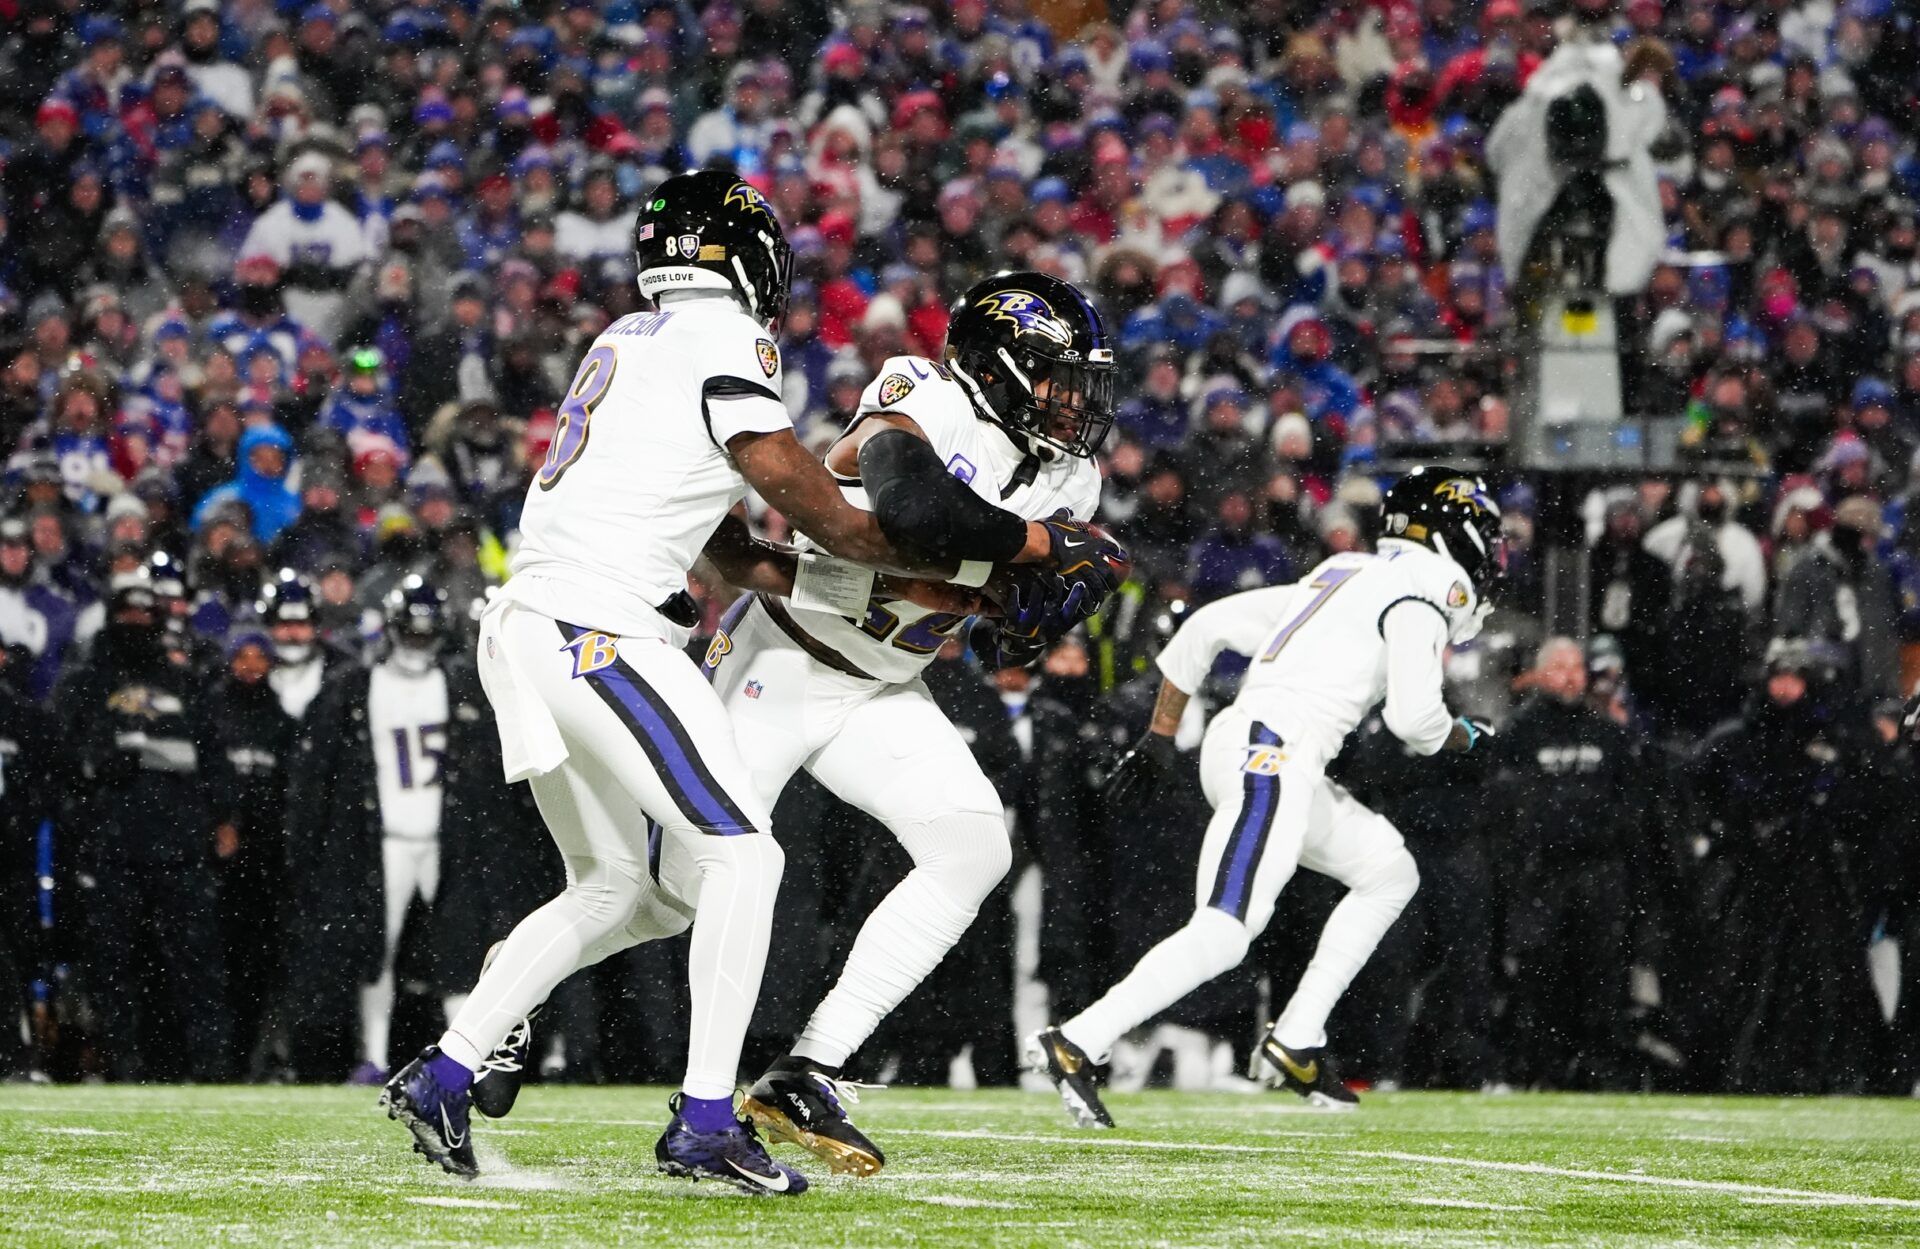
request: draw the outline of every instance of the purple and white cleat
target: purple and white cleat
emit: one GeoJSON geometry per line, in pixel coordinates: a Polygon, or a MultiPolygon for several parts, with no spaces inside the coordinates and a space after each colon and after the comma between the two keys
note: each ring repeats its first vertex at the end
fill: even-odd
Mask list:
{"type": "Polygon", "coordinates": [[[414,1139],[414,1149],[451,1174],[472,1180],[478,1173],[470,1132],[470,1095],[471,1073],[431,1045],[387,1083],[378,1102],[392,1118],[407,1127],[414,1139]]]}
{"type": "Polygon", "coordinates": [[[774,1161],[763,1145],[750,1118],[738,1117],[730,1128],[706,1132],[696,1131],[683,1116],[684,1095],[677,1093],[668,1101],[674,1117],[656,1145],[656,1159],[663,1174],[695,1180],[715,1179],[755,1195],[799,1195],[807,1190],[808,1182],[799,1172],[774,1161]]]}

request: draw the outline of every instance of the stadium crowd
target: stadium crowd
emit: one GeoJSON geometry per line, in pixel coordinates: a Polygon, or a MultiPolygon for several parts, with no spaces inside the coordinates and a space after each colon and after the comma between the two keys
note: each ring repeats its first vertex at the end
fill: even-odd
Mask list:
{"type": "MultiPolygon", "coordinates": [[[[1188,605],[1300,575],[1326,553],[1368,546],[1391,466],[1429,457],[1497,462],[1508,424],[1510,307],[1482,142],[1555,41],[1603,28],[1670,117],[1655,150],[1670,250],[1626,316],[1629,399],[1638,411],[1685,415],[1694,471],[1581,489],[1496,468],[1513,560],[1501,612],[1448,669],[1458,700],[1505,726],[1494,752],[1417,764],[1374,729],[1349,749],[1353,782],[1406,832],[1428,881],[1333,1029],[1352,1074],[1383,1082],[1906,1092],[1920,1080],[1920,953],[1920,885],[1913,771],[1897,708],[1920,674],[1920,253],[1920,25],[1905,0],[1411,0],[1407,2],[959,0],[947,5],[799,0],[0,0],[0,642],[0,976],[29,1026],[0,1030],[0,1064],[65,1076],[339,1079],[357,1058],[353,993],[380,973],[380,869],[361,660],[382,645],[382,604],[412,574],[446,592],[451,721],[436,754],[444,887],[398,978],[449,995],[558,870],[529,806],[506,796],[470,667],[470,607],[504,576],[520,502],[584,345],[639,302],[629,253],[634,207],[667,172],[724,164],[765,189],[794,241],[797,281],[782,333],[790,411],[810,444],[825,448],[887,355],[939,353],[951,296],[992,269],[1033,267],[1086,285],[1120,336],[1125,381],[1101,516],[1130,545],[1136,573],[1101,619],[1031,672],[988,674],[953,654],[929,678],[977,743],[1042,886],[1037,956],[1023,955],[1061,1008],[1082,1005],[1182,915],[1204,812],[1195,783],[1121,819],[1101,810],[1096,778],[1151,703],[1150,659],[1188,605]],[[1556,533],[1587,552],[1585,645],[1546,636],[1545,546],[1556,533]]],[[[771,1054],[903,859],[892,842],[803,783],[776,817],[790,867],[759,1029],[771,1054]]],[[[1012,1080],[1016,873],[967,939],[861,1060],[905,1080],[942,1080],[963,1050],[980,1081],[1012,1080]]],[[[546,1060],[578,1076],[656,1077],[678,1046],[672,949],[617,957],[555,1002],[546,1060]]],[[[1180,1005],[1170,1018],[1246,1050],[1268,977],[1291,977],[1330,900],[1302,879],[1249,967],[1180,1005]]]]}

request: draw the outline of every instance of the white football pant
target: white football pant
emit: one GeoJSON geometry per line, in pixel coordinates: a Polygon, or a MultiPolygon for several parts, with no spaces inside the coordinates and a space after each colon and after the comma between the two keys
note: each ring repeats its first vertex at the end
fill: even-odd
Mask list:
{"type": "Polygon", "coordinates": [[[417,896],[431,907],[436,897],[440,874],[440,844],[437,838],[383,837],[384,945],[380,976],[373,982],[361,985],[359,999],[363,1061],[383,1071],[388,1069],[391,1018],[396,998],[396,963],[402,930],[413,899],[417,896]]]}
{"type": "Polygon", "coordinates": [[[1084,1012],[1061,1025],[1066,1037],[1098,1061],[1105,1061],[1115,1041],[1245,959],[1251,942],[1271,921],[1280,892],[1299,865],[1323,873],[1349,887],[1325,925],[1311,961],[1274,1029],[1279,1040],[1292,1049],[1325,1044],[1324,1024],[1335,1003],[1416,891],[1419,873],[1396,828],[1325,777],[1319,766],[1291,759],[1278,734],[1237,707],[1229,707],[1212,721],[1201,748],[1202,787],[1213,809],[1196,874],[1196,912],[1187,924],[1146,953],[1128,976],[1084,1012]]]}
{"type": "Polygon", "coordinates": [[[986,898],[1011,867],[1011,850],[1003,803],[962,737],[919,680],[893,685],[837,672],[807,655],[751,598],[734,605],[708,652],[706,666],[731,719],[756,795],[770,808],[795,772],[803,767],[830,792],[884,824],[910,854],[915,866],[867,917],[841,975],[803,1030],[793,1051],[829,1066],[841,1066],[879,1024],[933,969],[965,932],[986,898]]]}
{"type": "Polygon", "coordinates": [[[691,1031],[684,1093],[699,1098],[730,1097],[736,1086],[741,1049],[761,981],[784,856],[768,832],[768,807],[750,782],[721,702],[663,624],[658,635],[613,636],[551,618],[504,597],[490,606],[481,623],[480,662],[483,681],[498,716],[509,762],[528,753],[522,739],[557,730],[552,752],[565,758],[530,777],[535,798],[566,865],[568,888],[517,925],[441,1040],[446,1053],[474,1069],[565,976],[639,942],[675,934],[697,918],[690,951],[691,1031]],[[666,887],[649,870],[653,858],[666,887]]]}

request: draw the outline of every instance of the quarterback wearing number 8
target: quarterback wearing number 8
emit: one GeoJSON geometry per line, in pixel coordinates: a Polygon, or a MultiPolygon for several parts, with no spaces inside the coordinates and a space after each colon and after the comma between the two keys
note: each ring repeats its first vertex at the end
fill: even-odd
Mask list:
{"type": "Polygon", "coordinates": [[[1449,714],[1442,692],[1444,650],[1477,634],[1504,563],[1499,511],[1479,478],[1430,466],[1412,472],[1385,493],[1379,553],[1336,554],[1299,583],[1237,594],[1195,611],[1156,660],[1164,679],[1149,730],[1108,781],[1110,806],[1141,803],[1176,759],[1173,740],[1189,702],[1223,649],[1245,654],[1251,661],[1238,696],[1206,729],[1199,756],[1203,791],[1214,811],[1202,844],[1192,919],[1146,954],[1128,976],[1080,1015],[1028,1038],[1026,1060],[1051,1078],[1080,1126],[1112,1126],[1092,1075],[1117,1041],[1198,987],[1237,966],[1273,916],[1279,895],[1298,865],[1326,874],[1349,889],[1328,920],[1307,969],[1259,1050],[1274,1079],[1322,1109],[1350,1109],[1356,1098],[1339,1082],[1325,1053],[1325,1024],[1333,1007],[1417,889],[1416,867],[1394,827],[1324,776],[1324,769],[1371,708],[1383,701],[1386,726],[1417,753],[1471,749],[1491,731],[1486,724],[1449,714]]]}

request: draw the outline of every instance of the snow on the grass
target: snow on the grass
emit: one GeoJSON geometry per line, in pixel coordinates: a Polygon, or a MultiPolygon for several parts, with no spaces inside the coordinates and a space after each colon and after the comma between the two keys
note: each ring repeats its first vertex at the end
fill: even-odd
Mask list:
{"type": "Polygon", "coordinates": [[[412,1204],[459,1209],[518,1210],[524,1208],[518,1203],[506,1202],[474,1198],[431,1196],[414,1196],[403,1199],[412,1204]]]}
{"type": "Polygon", "coordinates": [[[1014,1202],[949,1195],[910,1195],[905,1198],[916,1203],[959,1208],[983,1208],[1009,1210],[1021,1208],[1019,1204],[1014,1202]]]}
{"type": "Polygon", "coordinates": [[[521,1191],[551,1191],[572,1189],[576,1186],[561,1175],[518,1167],[497,1149],[482,1141],[475,1140],[475,1151],[481,1174],[471,1182],[477,1187],[521,1191]]]}
{"type": "Polygon", "coordinates": [[[1444,1198],[1412,1197],[1400,1199],[1410,1204],[1421,1206],[1454,1209],[1472,1210],[1528,1212],[1537,1209],[1529,1206],[1444,1198]]]}
{"type": "Polygon", "coordinates": [[[91,1137],[108,1137],[129,1135],[124,1131],[72,1126],[53,1126],[39,1129],[42,1133],[57,1135],[91,1137]]]}

